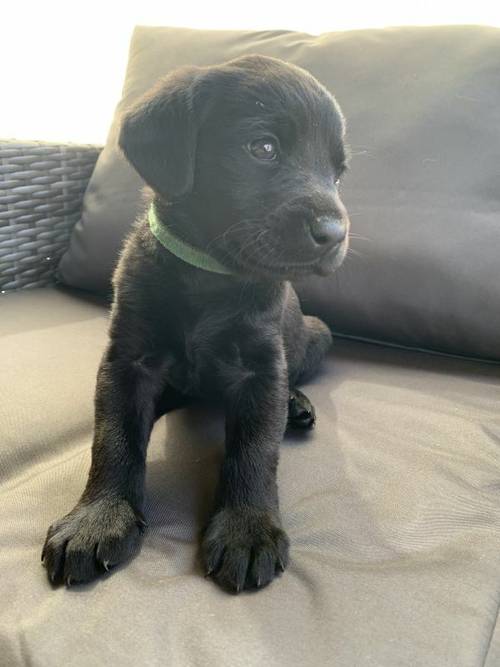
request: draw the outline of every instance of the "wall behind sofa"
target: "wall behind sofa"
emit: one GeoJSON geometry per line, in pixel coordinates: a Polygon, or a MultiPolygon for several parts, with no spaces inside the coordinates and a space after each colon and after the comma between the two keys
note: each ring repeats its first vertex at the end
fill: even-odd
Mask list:
{"type": "Polygon", "coordinates": [[[205,0],[123,0],[116,2],[101,0],[80,0],[76,2],[49,0],[19,0],[2,3],[0,10],[2,37],[0,44],[0,74],[2,85],[2,103],[0,107],[0,137],[103,143],[117,102],[120,97],[131,32],[135,24],[179,26],[202,28],[288,29],[314,33],[357,28],[415,24],[483,24],[500,26],[500,4],[487,0],[477,0],[473,3],[439,0],[411,3],[398,0],[352,0],[325,4],[324,0],[312,0],[302,3],[255,0],[248,2],[205,0]]]}

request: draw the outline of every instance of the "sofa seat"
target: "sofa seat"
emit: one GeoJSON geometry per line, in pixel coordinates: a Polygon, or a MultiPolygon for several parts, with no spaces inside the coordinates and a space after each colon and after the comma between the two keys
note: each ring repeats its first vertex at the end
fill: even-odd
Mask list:
{"type": "Polygon", "coordinates": [[[198,534],[208,514],[222,452],[223,418],[200,407],[173,413],[156,422],[148,455],[146,514],[150,524],[139,556],[92,585],[52,589],[39,559],[48,524],[72,508],[83,488],[89,464],[93,422],[93,394],[97,367],[106,341],[107,309],[102,302],[62,288],[43,288],[0,295],[0,664],[8,666],[200,666],[363,666],[462,667],[500,665],[500,637],[495,630],[500,596],[500,366],[338,339],[321,375],[304,389],[319,412],[316,428],[308,436],[288,435],[282,447],[279,477],[283,521],[292,541],[291,562],[286,574],[258,594],[227,595],[203,577],[198,557],[198,534]]]}

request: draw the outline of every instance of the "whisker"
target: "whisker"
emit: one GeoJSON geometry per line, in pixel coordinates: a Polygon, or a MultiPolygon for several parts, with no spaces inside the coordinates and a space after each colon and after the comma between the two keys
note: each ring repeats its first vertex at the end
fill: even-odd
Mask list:
{"type": "Polygon", "coordinates": [[[262,238],[269,230],[265,228],[258,231],[254,237],[250,237],[246,243],[240,247],[237,253],[234,257],[238,260],[244,253],[248,253],[249,250],[254,250],[259,244],[262,238]]]}
{"type": "MultiPolygon", "coordinates": [[[[260,246],[263,237],[271,231],[267,228],[262,228],[259,224],[258,228],[253,222],[254,229],[252,234],[249,233],[244,241],[240,246],[236,254],[231,253],[228,247],[221,248],[224,257],[228,257],[234,261],[238,261],[245,253],[251,256],[254,250],[260,246]]],[[[235,224],[233,227],[227,230],[222,236],[226,236],[226,241],[230,231],[234,237],[237,227],[235,224]]],[[[246,228],[250,227],[247,220],[246,228]]]]}
{"type": "Polygon", "coordinates": [[[363,236],[356,233],[349,232],[349,237],[352,239],[363,241],[369,241],[369,242],[373,241],[373,239],[368,237],[363,236]]]}
{"type": "Polygon", "coordinates": [[[207,251],[214,245],[219,241],[223,239],[228,235],[235,232],[238,228],[242,229],[256,223],[249,220],[244,220],[233,224],[227,229],[219,235],[213,239],[206,245],[205,250],[207,251]]]}

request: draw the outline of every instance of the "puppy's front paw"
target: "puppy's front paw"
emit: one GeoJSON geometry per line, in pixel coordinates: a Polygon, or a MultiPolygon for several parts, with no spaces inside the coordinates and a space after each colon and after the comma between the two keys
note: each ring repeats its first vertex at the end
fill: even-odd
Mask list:
{"type": "Polygon", "coordinates": [[[220,586],[227,590],[237,593],[244,589],[260,588],[269,584],[275,576],[284,570],[288,562],[289,540],[284,531],[276,524],[268,513],[248,510],[222,509],[213,516],[203,538],[202,549],[207,575],[211,575],[220,586]]]}
{"type": "Polygon", "coordinates": [[[141,515],[133,509],[126,500],[119,498],[103,498],[92,502],[81,502],[67,515],[53,524],[49,529],[42,553],[42,561],[52,583],[64,583],[68,585],[90,581],[117,564],[127,559],[134,551],[138,543],[140,535],[146,524],[141,515]]]}

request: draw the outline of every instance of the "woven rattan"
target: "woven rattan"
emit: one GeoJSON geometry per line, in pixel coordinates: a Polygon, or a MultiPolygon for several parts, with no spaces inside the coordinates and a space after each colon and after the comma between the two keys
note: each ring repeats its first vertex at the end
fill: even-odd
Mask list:
{"type": "Polygon", "coordinates": [[[55,271],[61,256],[67,248],[72,228],[80,218],[83,196],[100,150],[97,146],[0,140],[0,291],[45,286],[55,281],[55,271]]]}

